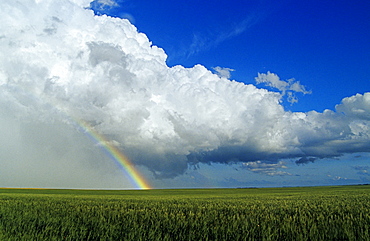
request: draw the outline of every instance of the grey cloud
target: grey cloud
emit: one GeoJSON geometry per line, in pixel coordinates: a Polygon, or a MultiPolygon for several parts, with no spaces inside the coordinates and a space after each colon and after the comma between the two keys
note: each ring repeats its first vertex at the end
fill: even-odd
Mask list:
{"type": "Polygon", "coordinates": [[[236,70],[233,70],[235,69],[220,67],[218,66],[213,68],[218,76],[220,77],[224,77],[225,78],[230,79],[231,75],[231,72],[236,70]]]}
{"type": "Polygon", "coordinates": [[[314,163],[315,162],[317,158],[307,157],[303,157],[298,160],[294,162],[298,165],[302,164],[302,165],[310,163],[314,163]]]}

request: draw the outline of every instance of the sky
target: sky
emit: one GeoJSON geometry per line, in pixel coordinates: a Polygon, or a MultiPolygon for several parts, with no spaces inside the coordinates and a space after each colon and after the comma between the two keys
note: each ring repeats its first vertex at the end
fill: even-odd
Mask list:
{"type": "Polygon", "coordinates": [[[113,146],[123,153],[153,188],[269,187],[362,184],[370,182],[370,80],[368,76],[370,67],[370,4],[366,1],[310,1],[306,3],[288,0],[278,1],[263,0],[229,1],[191,1],[95,0],[29,0],[19,1],[5,0],[0,3],[0,162],[0,187],[93,188],[127,189],[134,188],[124,167],[113,160],[106,146],[113,146]],[[90,132],[99,137],[92,140],[90,132]]]}

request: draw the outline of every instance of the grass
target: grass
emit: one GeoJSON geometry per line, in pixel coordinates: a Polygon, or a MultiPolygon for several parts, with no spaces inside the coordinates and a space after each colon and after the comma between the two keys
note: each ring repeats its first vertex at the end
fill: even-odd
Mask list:
{"type": "Polygon", "coordinates": [[[0,189],[0,240],[370,240],[370,186],[339,186],[335,187],[264,188],[248,189],[188,189],[166,190],[133,190],[125,191],[103,190],[69,190],[47,189],[0,189]]]}

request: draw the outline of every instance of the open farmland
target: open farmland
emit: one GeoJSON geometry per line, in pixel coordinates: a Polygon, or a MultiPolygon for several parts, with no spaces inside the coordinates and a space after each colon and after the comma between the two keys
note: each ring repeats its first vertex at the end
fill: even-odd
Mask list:
{"type": "Polygon", "coordinates": [[[356,186],[287,188],[230,189],[148,190],[126,191],[96,190],[12,189],[0,189],[0,240],[370,240],[370,185],[356,186]]]}

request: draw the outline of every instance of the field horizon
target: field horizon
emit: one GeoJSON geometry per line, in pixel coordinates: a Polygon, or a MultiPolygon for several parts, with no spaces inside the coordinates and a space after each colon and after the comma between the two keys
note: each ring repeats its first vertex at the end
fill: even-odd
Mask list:
{"type": "Polygon", "coordinates": [[[36,189],[34,190],[40,189],[73,190],[151,190],[156,189],[163,190],[184,189],[250,189],[271,188],[292,188],[313,187],[330,187],[351,186],[363,186],[370,185],[370,183],[360,183],[358,184],[349,184],[327,185],[303,185],[281,186],[260,186],[262,187],[257,186],[231,187],[185,187],[163,188],[152,188],[148,189],[130,188],[78,188],[48,187],[4,187],[6,186],[0,187],[0,189],[36,189]]]}

